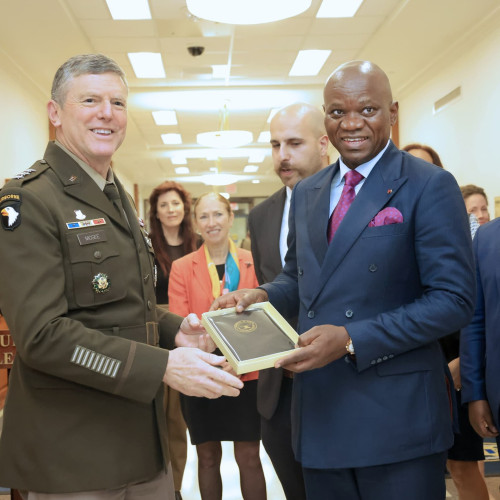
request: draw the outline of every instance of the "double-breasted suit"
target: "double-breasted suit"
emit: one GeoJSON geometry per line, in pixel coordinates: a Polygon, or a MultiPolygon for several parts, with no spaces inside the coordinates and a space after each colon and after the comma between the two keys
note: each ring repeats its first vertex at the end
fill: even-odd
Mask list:
{"type": "Polygon", "coordinates": [[[299,334],[315,326],[326,324],[345,326],[352,339],[356,355],[354,359],[347,355],[321,368],[297,374],[294,380],[293,425],[295,454],[305,468],[353,468],[404,461],[437,453],[449,448],[453,441],[449,397],[442,354],[437,339],[466,325],[472,314],[475,290],[469,225],[460,191],[451,174],[400,151],[391,143],[365,181],[329,245],[326,238],[332,180],[339,169],[338,162],[297,184],[293,192],[290,211],[289,248],[283,273],[272,283],[263,285],[271,302],[286,316],[299,310],[299,334]],[[395,207],[402,215],[402,223],[369,227],[370,222],[385,207],[395,207]]]}
{"type": "Polygon", "coordinates": [[[460,367],[462,387],[462,402],[468,402],[479,400],[487,400],[491,409],[495,424],[498,428],[500,424],[500,363],[500,267],[499,263],[500,255],[500,217],[479,228],[473,241],[476,266],[477,296],[476,307],[473,319],[469,325],[462,330],[460,345],[460,367]]]}
{"type": "Polygon", "coordinates": [[[182,318],[156,310],[154,290],[153,253],[133,207],[118,180],[116,182],[128,221],[123,218],[96,183],[68,154],[55,144],[49,143],[43,159],[18,179],[10,182],[0,191],[0,208],[18,213],[16,222],[4,221],[0,242],[0,304],[17,347],[17,354],[11,374],[0,443],[0,484],[18,489],[55,493],[113,488],[132,482],[149,480],[167,467],[169,459],[162,405],[163,387],[162,380],[168,360],[168,351],[158,347],[172,347],[182,318]]]}

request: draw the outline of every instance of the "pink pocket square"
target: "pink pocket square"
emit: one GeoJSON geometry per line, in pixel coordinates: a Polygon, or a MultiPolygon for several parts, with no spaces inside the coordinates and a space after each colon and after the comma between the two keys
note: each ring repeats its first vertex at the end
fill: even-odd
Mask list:
{"type": "Polygon", "coordinates": [[[393,207],[386,207],[377,214],[370,222],[368,227],[375,227],[393,224],[403,223],[403,217],[400,211],[393,207]]]}

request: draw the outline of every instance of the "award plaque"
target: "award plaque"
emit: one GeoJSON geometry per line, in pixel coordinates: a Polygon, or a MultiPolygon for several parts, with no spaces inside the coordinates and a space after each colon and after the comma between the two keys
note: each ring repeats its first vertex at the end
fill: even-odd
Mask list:
{"type": "Polygon", "coordinates": [[[269,302],[262,302],[251,305],[244,311],[236,314],[235,307],[202,314],[202,322],[205,328],[234,370],[238,375],[252,371],[273,367],[276,360],[284,356],[290,351],[294,350],[298,339],[297,333],[269,302]]]}

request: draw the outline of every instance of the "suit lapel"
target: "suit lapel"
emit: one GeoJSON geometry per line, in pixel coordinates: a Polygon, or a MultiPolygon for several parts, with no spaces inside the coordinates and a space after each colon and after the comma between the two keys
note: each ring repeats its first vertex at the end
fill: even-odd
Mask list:
{"type": "Polygon", "coordinates": [[[408,177],[401,177],[402,156],[399,150],[391,143],[388,149],[373,169],[361,188],[337,230],[331,243],[327,248],[326,254],[324,259],[320,282],[316,288],[315,297],[317,295],[341,263],[346,255],[366,228],[373,217],[383,208],[388,205],[391,199],[406,181],[408,177]]]}
{"type": "MultiPolygon", "coordinates": [[[[307,205],[306,209],[307,213],[309,238],[311,242],[312,249],[316,257],[318,264],[321,266],[328,249],[327,235],[327,231],[329,216],[330,196],[332,180],[339,169],[338,160],[331,168],[326,170],[326,175],[323,177],[307,191],[307,205]]],[[[300,216],[300,214],[296,214],[296,217],[300,216]]]]}
{"type": "Polygon", "coordinates": [[[202,245],[196,252],[193,256],[192,277],[193,283],[197,284],[194,289],[202,290],[202,293],[196,292],[196,296],[204,296],[211,297],[213,301],[212,286],[207,268],[207,264],[204,251],[204,245],[202,245]]]}

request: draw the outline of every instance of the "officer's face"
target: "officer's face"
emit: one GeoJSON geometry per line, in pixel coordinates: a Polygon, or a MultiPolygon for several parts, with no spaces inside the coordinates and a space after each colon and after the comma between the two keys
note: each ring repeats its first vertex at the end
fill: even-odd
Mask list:
{"type": "Polygon", "coordinates": [[[170,190],[158,197],[157,206],[157,217],[164,228],[179,228],[184,218],[184,203],[176,190],[170,190]]]}
{"type": "Polygon", "coordinates": [[[112,156],[124,140],[127,122],[127,89],[123,81],[117,74],[110,73],[102,74],[85,74],[72,79],[68,84],[66,98],[63,107],[53,101],[48,102],[49,116],[56,129],[56,138],[70,151],[104,176],[109,167],[112,156]]]}

